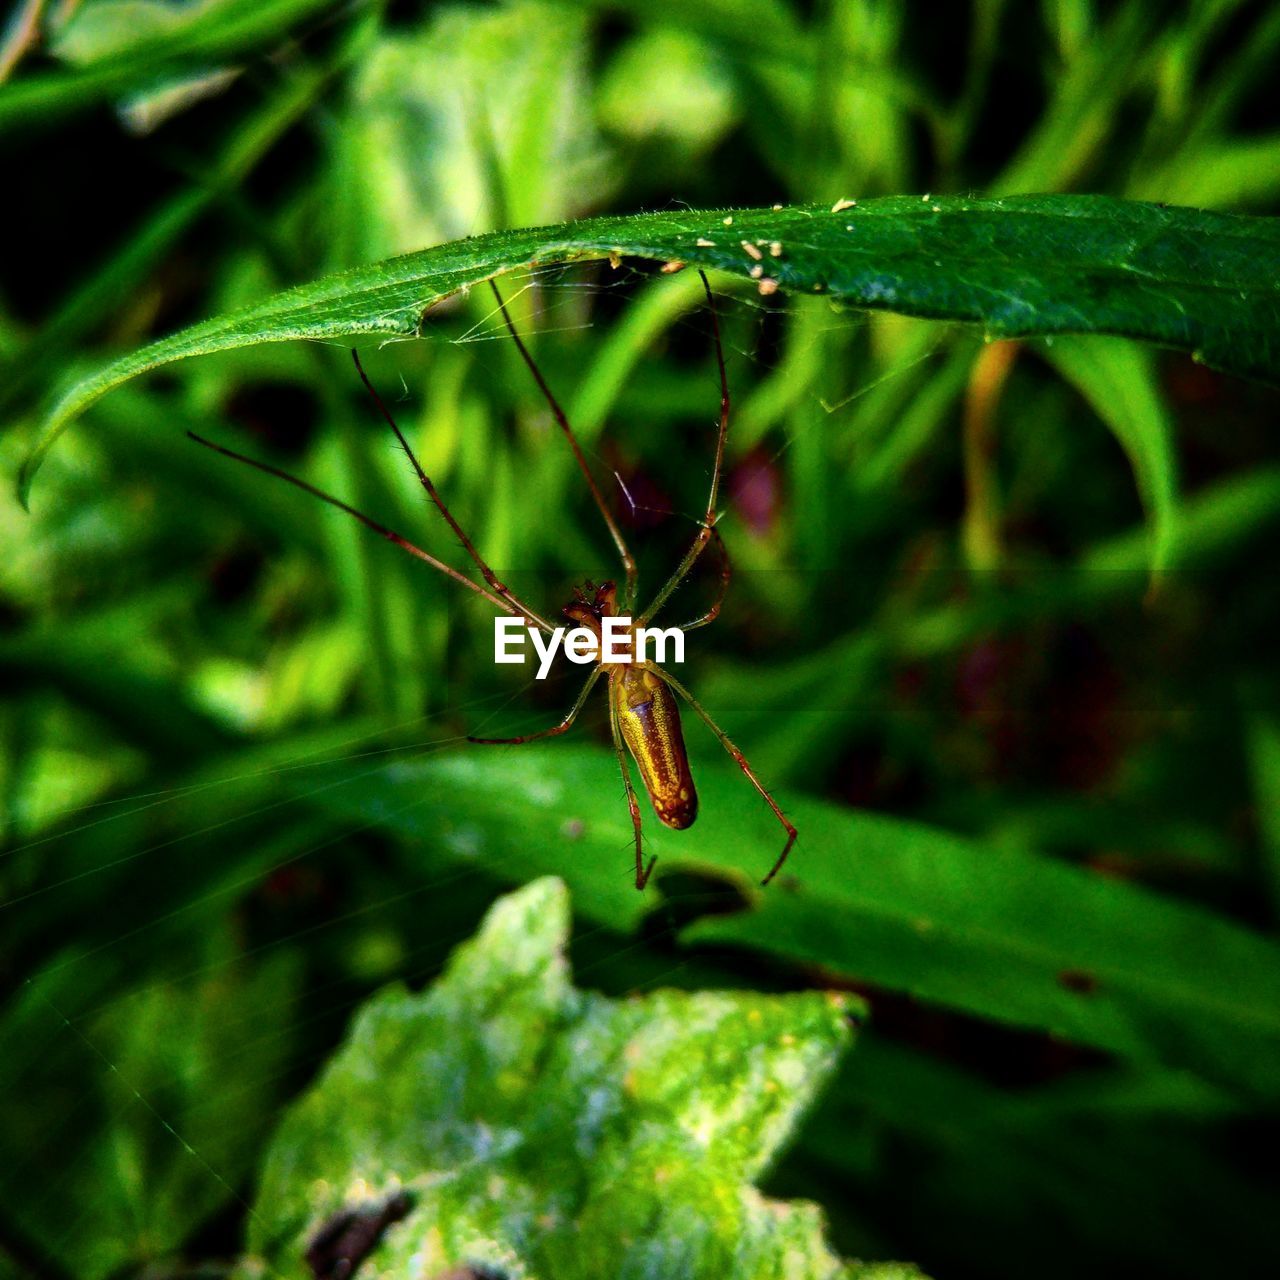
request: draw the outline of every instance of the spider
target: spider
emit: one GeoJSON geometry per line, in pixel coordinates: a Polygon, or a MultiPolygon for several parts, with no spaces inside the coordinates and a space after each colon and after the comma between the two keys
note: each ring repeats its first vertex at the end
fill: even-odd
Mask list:
{"type": "MultiPolygon", "coordinates": [[[[636,889],[644,890],[657,858],[644,859],[641,811],[626,758],[629,751],[656,815],[663,824],[679,831],[694,824],[699,803],[686,752],[677,698],[683,699],[709,728],[768,805],[786,833],[785,846],[760,884],[766,885],[780,872],[798,833],[735,744],[677,678],[653,661],[597,662],[570,709],[560,722],[542,731],[509,738],[468,738],[474,744],[515,746],[564,734],[571,728],[601,676],[606,676],[613,747],[621,772],[634,833],[636,889]]],[[[705,549],[714,541],[721,563],[719,591],[709,610],[681,626],[684,632],[712,623],[720,612],[731,578],[730,561],[717,528],[717,504],[730,418],[731,400],[715,301],[705,274],[700,272],[711,320],[721,391],[719,424],[705,517],[685,555],[642,613],[634,618],[638,584],[637,566],[565,414],[519,334],[495,280],[488,280],[506,327],[571,450],[620,557],[625,578],[620,600],[615,582],[584,583],[561,613],[601,637],[604,617],[630,616],[632,633],[649,623],[688,576],[705,549]]],[[[187,432],[194,441],[220,454],[285,481],[354,517],[367,527],[490,602],[497,609],[549,634],[556,630],[548,620],[516,596],[495,574],[451,513],[364,370],[356,350],[351,351],[361,381],[409,459],[420,484],[482,576],[484,586],[339,499],[282,470],[187,432]]]]}

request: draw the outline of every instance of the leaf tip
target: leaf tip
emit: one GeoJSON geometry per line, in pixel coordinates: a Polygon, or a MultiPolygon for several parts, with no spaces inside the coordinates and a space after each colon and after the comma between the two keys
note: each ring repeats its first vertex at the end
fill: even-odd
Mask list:
{"type": "Polygon", "coordinates": [[[19,468],[16,485],[16,496],[24,511],[30,513],[30,493],[34,480],[53,444],[65,429],[72,415],[65,410],[65,399],[56,406],[51,414],[45,421],[39,435],[22,460],[19,468]]]}
{"type": "Polygon", "coordinates": [[[30,492],[36,474],[41,466],[46,450],[37,444],[24,458],[18,472],[15,489],[17,499],[24,512],[30,515],[30,492]]]}

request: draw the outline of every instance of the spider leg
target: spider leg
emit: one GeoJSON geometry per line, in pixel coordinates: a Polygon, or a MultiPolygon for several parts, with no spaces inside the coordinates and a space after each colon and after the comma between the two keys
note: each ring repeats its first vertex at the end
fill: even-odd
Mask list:
{"type": "Polygon", "coordinates": [[[664,670],[653,666],[652,671],[684,699],[714,734],[767,804],[787,833],[787,839],[782,851],[772,867],[761,882],[762,886],[768,885],[784,864],[798,835],[797,830],[781,810],[769,791],[760,780],[743,754],[686,688],[674,677],[664,670]]]}
{"type": "Polygon", "coordinates": [[[509,738],[482,738],[468,735],[468,742],[480,745],[518,745],[559,735],[568,731],[575,721],[601,674],[603,669],[598,666],[591,674],[578,695],[573,705],[562,720],[557,725],[541,731],[509,738]]]}
{"type": "Polygon", "coordinates": [[[352,349],[351,354],[359,377],[411,463],[421,485],[431,501],[437,508],[468,555],[476,565],[493,592],[512,603],[523,616],[535,620],[543,630],[552,631],[552,626],[525,605],[500,581],[456,520],[431,480],[421,465],[386,404],[366,374],[356,350],[352,349]]]}
{"type": "Polygon", "coordinates": [[[637,621],[637,625],[647,624],[684,580],[710,541],[717,536],[715,528],[718,519],[717,504],[731,410],[731,402],[719,323],[713,295],[705,273],[699,272],[705,291],[710,312],[721,391],[721,406],[716,448],[707,506],[703,521],[693,542],[678,566],[637,621]]]}
{"type": "Polygon", "coordinates": [[[473,581],[457,570],[410,542],[398,533],[315,486],[283,470],[212,442],[188,430],[187,436],[198,444],[226,457],[250,466],[266,474],[282,480],[355,518],[376,533],[489,601],[505,613],[523,617],[532,624],[548,631],[554,630],[548,624],[508,592],[500,595],[473,581]]]}
{"type": "Polygon", "coordinates": [[[656,862],[656,857],[651,857],[646,868],[643,859],[642,828],[641,812],[635,790],[630,775],[626,752],[616,711],[610,698],[610,722],[615,752],[622,776],[634,832],[635,856],[635,882],[637,890],[644,890],[656,862]]]}
{"type": "Polygon", "coordinates": [[[708,611],[689,622],[680,625],[680,629],[685,632],[710,624],[718,617],[727,594],[732,577],[732,565],[722,538],[718,530],[712,529],[712,538],[721,558],[720,582],[717,596],[708,611]]]}
{"type": "Polygon", "coordinates": [[[566,438],[620,556],[625,572],[625,603],[628,610],[634,607],[638,573],[636,562],[632,555],[592,473],[575,434],[563,409],[553,394],[514,325],[495,279],[490,278],[489,282],[506,326],[523,360],[548,404],[553,416],[566,438]]]}

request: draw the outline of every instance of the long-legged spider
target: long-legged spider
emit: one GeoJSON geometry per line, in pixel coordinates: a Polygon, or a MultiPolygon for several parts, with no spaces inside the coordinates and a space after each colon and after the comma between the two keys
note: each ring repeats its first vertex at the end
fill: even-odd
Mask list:
{"type": "MultiPolygon", "coordinates": [[[[570,729],[602,674],[607,676],[611,731],[634,829],[636,888],[644,889],[657,859],[644,863],[641,812],[626,759],[630,751],[659,821],[674,829],[688,828],[697,816],[698,800],[687,757],[676,695],[685,701],[714,734],[770,808],[787,833],[784,848],[761,883],[766,886],[783,866],[798,833],[736,746],[680,681],[653,661],[597,662],[569,711],[559,723],[543,731],[510,738],[468,738],[480,745],[518,745],[563,734],[570,729]]],[[[717,528],[717,503],[730,417],[731,401],[715,302],[706,275],[700,272],[710,313],[721,389],[719,426],[706,512],[692,543],[677,567],[639,617],[633,617],[638,585],[637,565],[595,479],[568,420],[515,327],[495,280],[489,282],[507,329],[567,441],[620,556],[625,574],[620,615],[616,583],[585,583],[561,612],[601,638],[604,617],[631,617],[631,633],[650,622],[686,578],[707,546],[714,541],[721,560],[718,596],[706,612],[682,625],[683,632],[707,625],[718,616],[730,582],[732,568],[717,528]]],[[[484,579],[483,586],[339,499],[282,470],[189,433],[198,443],[293,485],[356,518],[377,533],[489,601],[496,608],[550,634],[555,630],[549,621],[519,599],[495,574],[450,512],[361,365],[357,351],[351,351],[360,378],[412,464],[418,480],[484,579]]]]}

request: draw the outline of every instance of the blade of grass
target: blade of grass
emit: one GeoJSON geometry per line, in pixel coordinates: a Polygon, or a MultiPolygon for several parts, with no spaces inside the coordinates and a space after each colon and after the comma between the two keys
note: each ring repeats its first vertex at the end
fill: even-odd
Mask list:
{"type": "Polygon", "coordinates": [[[331,75],[358,53],[372,27],[358,22],[336,56],[324,66],[300,71],[231,137],[221,157],[205,173],[156,211],[98,271],[88,276],[25,344],[6,356],[4,386],[0,393],[0,411],[14,404],[28,387],[46,382],[52,369],[66,360],[66,352],[110,309],[132,293],[140,279],[219,199],[236,190],[308,108],[331,75]]]}
{"type": "Polygon", "coordinates": [[[1167,566],[1173,549],[1177,503],[1176,453],[1173,427],[1160,390],[1150,353],[1138,347],[1109,339],[1072,336],[1045,348],[1045,356],[1088,401],[1100,418],[1108,425],[1127,454],[1151,528],[1150,567],[1155,574],[1167,566]]]}
{"type": "Polygon", "coordinates": [[[143,37],[126,50],[81,67],[42,72],[4,85],[0,92],[0,133],[23,128],[49,128],[72,114],[112,100],[134,90],[150,87],[189,70],[205,70],[212,63],[244,56],[284,39],[299,23],[329,7],[331,0],[231,0],[223,4],[201,6],[190,19],[164,35],[143,37]]]}

